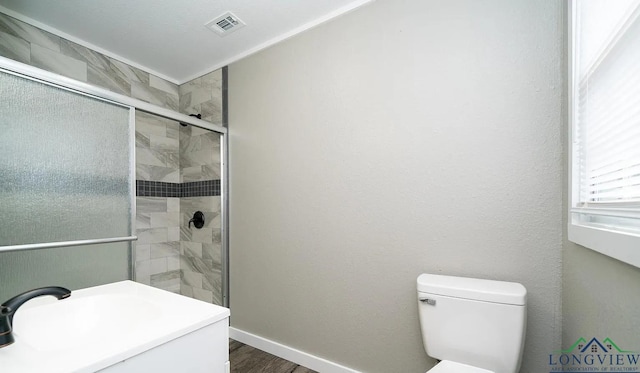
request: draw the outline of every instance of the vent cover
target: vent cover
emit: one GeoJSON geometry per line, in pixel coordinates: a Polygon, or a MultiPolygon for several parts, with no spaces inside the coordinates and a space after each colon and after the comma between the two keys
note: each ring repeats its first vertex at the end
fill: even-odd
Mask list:
{"type": "Polygon", "coordinates": [[[237,16],[230,12],[226,12],[205,24],[205,27],[215,32],[221,36],[225,36],[245,26],[245,23],[238,18],[237,16]]]}

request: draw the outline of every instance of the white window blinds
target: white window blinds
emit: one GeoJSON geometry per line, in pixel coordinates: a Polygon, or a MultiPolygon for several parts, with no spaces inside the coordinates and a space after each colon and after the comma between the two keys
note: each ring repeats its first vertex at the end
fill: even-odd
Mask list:
{"type": "Polygon", "coordinates": [[[640,217],[640,0],[590,0],[574,2],[573,115],[573,157],[574,181],[573,212],[581,214],[581,220],[604,225],[635,229],[640,225],[635,219],[640,217]]]}

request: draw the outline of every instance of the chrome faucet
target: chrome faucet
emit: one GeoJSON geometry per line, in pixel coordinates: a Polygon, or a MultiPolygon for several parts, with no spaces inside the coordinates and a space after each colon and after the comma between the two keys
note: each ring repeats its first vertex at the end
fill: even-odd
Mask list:
{"type": "Polygon", "coordinates": [[[13,317],[18,308],[31,299],[39,296],[48,295],[54,296],[59,300],[67,298],[71,295],[71,291],[62,287],[51,286],[30,290],[15,296],[4,303],[0,307],[0,348],[5,347],[15,342],[12,332],[12,327],[13,317]]]}

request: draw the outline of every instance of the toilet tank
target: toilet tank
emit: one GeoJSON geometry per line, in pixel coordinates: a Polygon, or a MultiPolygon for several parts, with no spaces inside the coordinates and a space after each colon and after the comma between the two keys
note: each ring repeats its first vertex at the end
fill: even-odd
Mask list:
{"type": "Polygon", "coordinates": [[[421,274],[417,280],[419,315],[424,346],[428,355],[439,360],[449,360],[500,373],[515,373],[519,371],[524,342],[526,322],[526,290],[523,285],[517,283],[428,274],[421,274]]]}

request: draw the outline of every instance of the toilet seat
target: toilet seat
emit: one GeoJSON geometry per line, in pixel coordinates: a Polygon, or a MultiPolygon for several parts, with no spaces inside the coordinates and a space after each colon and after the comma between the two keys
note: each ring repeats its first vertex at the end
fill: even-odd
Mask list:
{"type": "Polygon", "coordinates": [[[494,373],[494,372],[484,369],[450,361],[443,360],[426,373],[494,373]]]}

